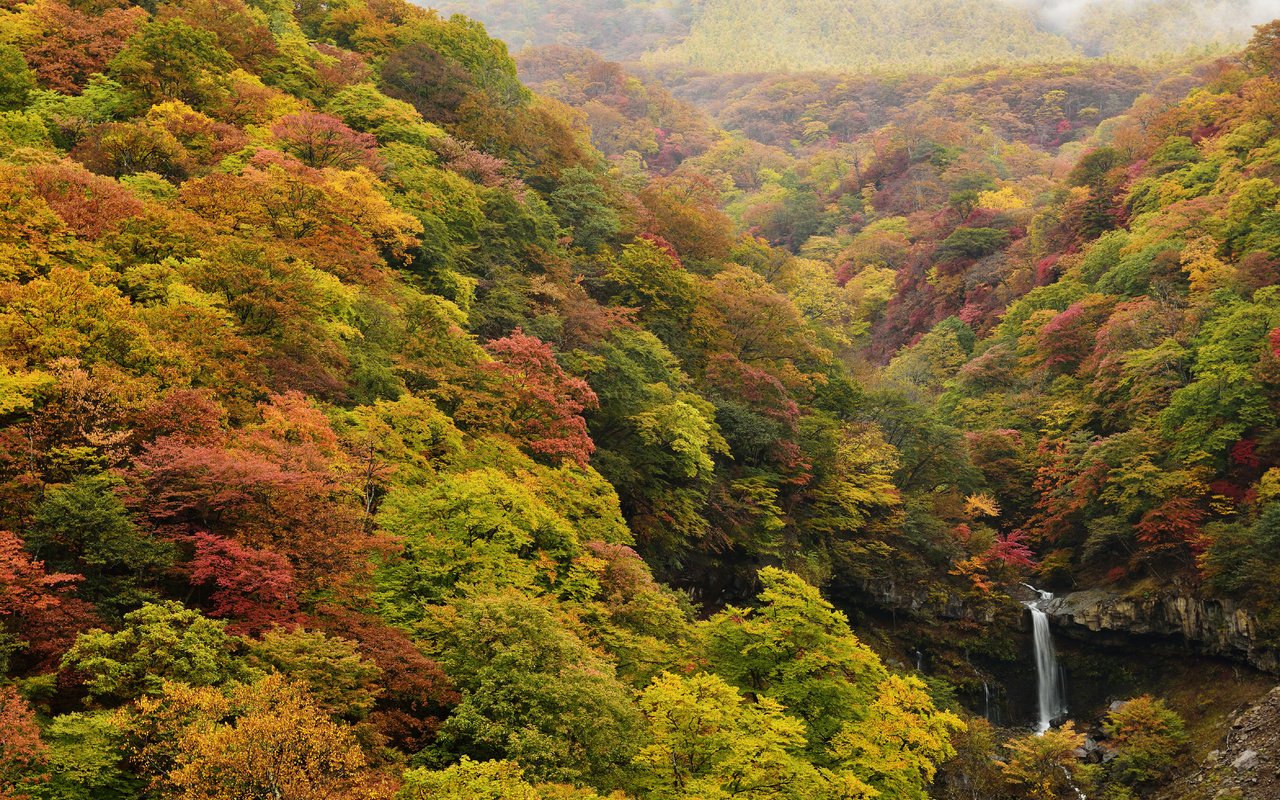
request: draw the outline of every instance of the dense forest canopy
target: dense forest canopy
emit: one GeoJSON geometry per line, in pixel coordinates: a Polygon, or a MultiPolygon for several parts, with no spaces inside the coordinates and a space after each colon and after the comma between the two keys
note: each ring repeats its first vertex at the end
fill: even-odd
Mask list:
{"type": "Polygon", "coordinates": [[[1280,642],[1280,22],[1260,27],[1238,53],[1155,64],[1145,56],[1186,45],[1178,4],[1063,5],[831,4],[486,3],[474,10],[535,43],[516,57],[479,22],[392,0],[31,0],[0,4],[0,800],[497,800],[950,800],[1152,796],[1227,724],[1220,686],[1166,696],[1098,656],[1083,664],[1110,695],[1035,736],[1028,712],[998,728],[990,694],[1024,664],[1023,585],[1229,604],[1260,651],[1280,642]],[[582,46],[612,37],[628,54],[683,53],[684,68],[629,68],[582,46]],[[1118,32],[1115,13],[1136,27],[1102,48],[1116,60],[1083,60],[1087,26],[1118,32]],[[889,70],[731,75],[705,69],[860,68],[870,56],[889,70]],[[944,48],[943,31],[969,31],[964,49],[944,48]]]}

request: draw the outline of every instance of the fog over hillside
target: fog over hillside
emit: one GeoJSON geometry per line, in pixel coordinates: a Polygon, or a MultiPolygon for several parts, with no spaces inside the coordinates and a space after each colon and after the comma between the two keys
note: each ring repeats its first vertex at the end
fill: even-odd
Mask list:
{"type": "Polygon", "coordinates": [[[1192,46],[1199,43],[1237,44],[1246,40],[1255,25],[1280,17],[1280,0],[1219,0],[1215,2],[1196,2],[1192,0],[1002,0],[1008,4],[1031,11],[1040,27],[1061,34],[1095,56],[1134,48],[1142,43],[1123,39],[1112,29],[1117,25],[1132,30],[1159,47],[1192,46]]]}
{"type": "Polygon", "coordinates": [[[727,72],[776,70],[900,71],[946,69],[998,62],[1025,63],[1102,56],[1144,60],[1196,49],[1230,49],[1246,41],[1255,25],[1280,16],[1280,0],[917,0],[908,3],[895,0],[603,0],[445,0],[435,5],[445,14],[462,13],[477,18],[514,49],[556,43],[590,47],[615,60],[676,64],[727,72]]]}
{"type": "Polygon", "coordinates": [[[1005,0],[1005,2],[1033,10],[1042,21],[1065,33],[1071,33],[1090,15],[1102,9],[1119,9],[1129,13],[1149,10],[1161,6],[1185,9],[1189,15],[1193,15],[1213,31],[1235,31],[1280,16],[1280,3],[1275,0],[1221,0],[1217,2],[1190,3],[1178,0],[1005,0]]]}

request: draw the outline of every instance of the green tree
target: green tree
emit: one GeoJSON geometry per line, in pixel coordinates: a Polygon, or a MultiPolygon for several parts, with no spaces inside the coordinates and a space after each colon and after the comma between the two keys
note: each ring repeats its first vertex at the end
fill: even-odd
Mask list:
{"type": "Polygon", "coordinates": [[[109,75],[126,85],[135,96],[135,107],[141,110],[148,106],[168,100],[181,100],[199,111],[224,96],[224,77],[235,66],[231,56],[219,46],[217,36],[210,31],[194,27],[175,19],[153,21],[146,25],[109,64],[109,75]]]}
{"type": "Polygon", "coordinates": [[[548,199],[552,209],[563,224],[573,232],[574,243],[588,252],[596,252],[619,232],[621,225],[616,211],[609,205],[607,196],[600,186],[600,181],[587,168],[575,166],[565,171],[558,186],[548,199]]]}
{"type": "Polygon", "coordinates": [[[568,781],[610,787],[624,782],[627,765],[637,746],[639,718],[628,689],[615,678],[613,666],[584,643],[549,606],[511,591],[502,595],[459,601],[455,607],[439,608],[424,627],[447,674],[455,681],[463,697],[428,752],[431,760],[442,764],[463,755],[479,760],[513,760],[521,764],[535,780],[568,781]]]}
{"type": "Polygon", "coordinates": [[[378,519],[382,528],[404,539],[403,552],[384,563],[378,574],[379,594],[392,617],[410,621],[421,614],[421,603],[438,602],[472,591],[487,591],[514,588],[531,593],[593,591],[580,582],[588,578],[574,565],[581,548],[574,527],[525,484],[496,469],[489,468],[444,475],[427,487],[391,493],[378,519]]]}
{"type": "Polygon", "coordinates": [[[373,707],[379,693],[378,681],[382,674],[378,668],[364,659],[355,643],[345,639],[299,628],[294,630],[275,629],[264,634],[260,641],[249,644],[245,659],[247,666],[264,671],[278,672],[295,684],[305,687],[317,706],[335,717],[353,721],[365,718],[373,707]]]}
{"type": "Polygon", "coordinates": [[[100,629],[82,633],[63,660],[63,665],[84,674],[89,693],[100,700],[128,700],[162,691],[164,681],[177,681],[196,686],[220,685],[244,676],[245,670],[238,654],[240,642],[225,631],[226,622],[209,619],[173,600],[158,604],[149,604],[125,615],[122,629],[112,634],[100,629]]]}
{"type": "Polygon", "coordinates": [[[131,609],[156,597],[152,588],[175,559],[175,549],[172,544],[148,535],[138,529],[115,490],[121,481],[106,475],[78,477],[73,483],[49,488],[36,513],[28,544],[51,567],[61,571],[82,574],[85,578],[80,588],[81,596],[116,614],[131,609]]]}
{"type": "Polygon", "coordinates": [[[754,609],[728,608],[706,621],[701,631],[707,663],[715,672],[746,692],[776,700],[807,723],[812,753],[820,755],[845,723],[865,719],[888,674],[877,655],[851,632],[845,615],[832,607],[816,589],[794,574],[773,567],[762,569],[758,576],[764,588],[754,609]]]}
{"type": "Polygon", "coordinates": [[[477,762],[463,755],[459,763],[442,770],[415,769],[405,773],[405,786],[398,797],[405,800],[540,800],[540,795],[524,778],[524,772],[518,764],[508,761],[495,761],[477,762]]]}
{"type": "Polygon", "coordinates": [[[588,421],[590,432],[599,447],[592,461],[619,494],[624,512],[650,558],[675,560],[702,537],[708,523],[701,512],[716,472],[715,457],[727,447],[716,425],[714,406],[693,391],[690,379],[680,369],[674,355],[651,333],[639,330],[618,330],[596,348],[597,357],[586,363],[586,376],[601,405],[588,421]]]}
{"type": "Polygon", "coordinates": [[[944,240],[938,250],[938,255],[940,259],[957,258],[967,258],[974,259],[983,257],[995,252],[1009,242],[1010,236],[1006,231],[989,228],[972,228],[962,227],[957,229],[944,240]]]}
{"type": "Polygon", "coordinates": [[[123,761],[125,739],[117,717],[108,712],[66,714],[55,718],[46,730],[45,739],[49,746],[46,765],[49,781],[32,786],[28,791],[38,800],[133,800],[141,795],[145,782],[126,771],[123,761]]]}
{"type": "Polygon", "coordinates": [[[27,103],[29,93],[36,88],[34,76],[28,67],[21,50],[10,44],[2,44],[0,48],[0,111],[18,110],[24,107],[27,103]]]}
{"type": "Polygon", "coordinates": [[[711,800],[781,798],[871,798],[875,791],[848,776],[837,776],[820,771],[803,756],[806,740],[804,722],[786,715],[784,706],[767,696],[752,704],[719,676],[702,673],[686,678],[664,673],[642,692],[640,702],[647,723],[650,742],[636,755],[636,763],[643,768],[657,800],[711,800]]]}
{"type": "Polygon", "coordinates": [[[936,708],[923,682],[914,677],[891,675],[881,683],[877,697],[861,720],[847,724],[832,741],[832,753],[842,765],[864,779],[884,796],[904,800],[926,800],[939,764],[957,754],[951,742],[951,736],[966,729],[965,723],[956,715],[936,708]]]}
{"type": "Polygon", "coordinates": [[[651,241],[641,240],[623,247],[622,253],[606,273],[606,279],[617,288],[612,293],[612,300],[615,304],[637,309],[640,322],[676,354],[684,357],[690,353],[690,325],[700,297],[697,281],[671,254],[651,241]]]}
{"type": "Polygon", "coordinates": [[[1259,373],[1259,362],[1268,355],[1266,338],[1280,320],[1280,295],[1272,286],[1255,292],[1253,303],[1234,299],[1218,304],[1197,337],[1192,382],[1174,392],[1159,420],[1161,431],[1173,443],[1174,455],[1191,464],[1224,465],[1229,448],[1254,426],[1269,424],[1272,417],[1271,404],[1259,373]]]}

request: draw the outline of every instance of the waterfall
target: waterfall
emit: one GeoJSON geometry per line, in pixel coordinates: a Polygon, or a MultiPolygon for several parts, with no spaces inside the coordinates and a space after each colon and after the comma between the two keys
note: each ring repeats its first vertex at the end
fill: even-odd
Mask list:
{"type": "Polygon", "coordinates": [[[1037,733],[1042,734],[1050,729],[1054,721],[1067,713],[1061,672],[1054,647],[1047,614],[1040,608],[1041,604],[1053,598],[1053,594],[1027,586],[1038,595],[1038,599],[1024,603],[1031,613],[1033,625],[1034,648],[1037,676],[1038,698],[1038,716],[1037,733]]]}

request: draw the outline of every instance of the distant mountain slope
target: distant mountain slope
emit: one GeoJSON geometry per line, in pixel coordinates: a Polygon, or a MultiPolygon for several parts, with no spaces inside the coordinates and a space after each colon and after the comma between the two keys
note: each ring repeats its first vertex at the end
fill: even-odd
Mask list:
{"type": "Polygon", "coordinates": [[[1060,30],[1087,54],[1129,58],[1142,58],[1199,47],[1234,48],[1250,38],[1254,26],[1280,16],[1280,0],[1130,0],[1126,2],[1107,2],[1103,0],[1087,0],[1073,3],[1057,0],[1040,11],[1039,18],[1043,26],[1052,30],[1060,30]]]}
{"type": "Polygon", "coordinates": [[[1280,16],[1280,0],[922,0],[908,3],[895,0],[447,0],[434,4],[444,13],[463,13],[484,22],[490,31],[518,51],[527,45],[566,44],[594,49],[611,59],[672,63],[727,72],[818,70],[866,72],[940,70],[994,63],[1042,63],[1099,55],[1141,61],[1197,48],[1228,49],[1246,42],[1254,25],[1280,16]]]}
{"type": "Polygon", "coordinates": [[[1031,11],[978,0],[926,0],[903,4],[881,0],[707,0],[683,43],[653,58],[727,71],[812,70],[869,70],[935,68],[998,61],[1064,60],[1075,57],[1078,51],[1064,38],[1038,29],[1031,11]]]}

